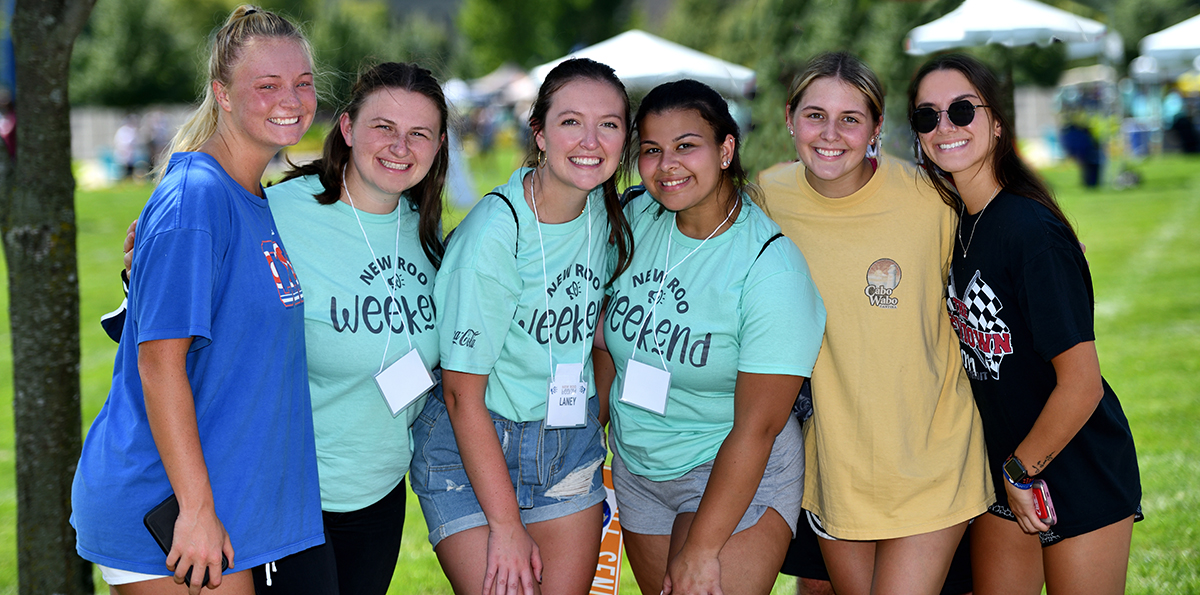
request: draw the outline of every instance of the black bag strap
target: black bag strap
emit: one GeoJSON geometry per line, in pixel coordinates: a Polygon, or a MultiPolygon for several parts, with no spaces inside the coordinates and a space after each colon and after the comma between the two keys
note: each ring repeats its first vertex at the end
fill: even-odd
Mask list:
{"type": "Polygon", "coordinates": [[[634,199],[646,193],[648,189],[643,185],[636,185],[630,187],[625,190],[620,199],[620,206],[623,208],[634,199]]]}
{"type": "MultiPolygon", "coordinates": [[[[499,197],[508,207],[513,216],[517,231],[517,236],[519,239],[519,221],[514,207],[507,197],[502,194],[495,192],[489,192],[484,196],[493,195],[499,197]]],[[[457,230],[457,227],[451,230],[445,237],[443,241],[444,246],[448,245],[451,237],[457,230]]],[[[514,241],[514,256],[516,255],[517,249],[517,243],[514,241]]]]}
{"type": "MultiPolygon", "coordinates": [[[[517,234],[516,235],[519,241],[519,220],[515,208],[510,200],[502,194],[497,192],[489,192],[486,196],[495,196],[501,199],[508,207],[513,216],[516,227],[517,234]]],[[[514,257],[518,251],[518,245],[516,239],[514,242],[514,257]]]]}
{"type": "Polygon", "coordinates": [[[784,237],[784,233],[777,233],[770,237],[763,245],[755,259],[755,262],[762,255],[771,243],[780,238],[784,237]]]}

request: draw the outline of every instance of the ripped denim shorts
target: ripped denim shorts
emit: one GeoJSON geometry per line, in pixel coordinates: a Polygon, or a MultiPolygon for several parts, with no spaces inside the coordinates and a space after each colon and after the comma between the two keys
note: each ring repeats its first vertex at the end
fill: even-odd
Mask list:
{"type": "MultiPolygon", "coordinates": [[[[514,486],[522,520],[526,525],[563,517],[585,510],[604,501],[606,492],[603,485],[602,468],[606,455],[598,414],[598,397],[592,396],[588,402],[587,426],[581,428],[545,429],[543,421],[515,422],[492,413],[495,428],[514,486]]],[[[429,541],[434,548],[447,536],[472,528],[487,525],[487,521],[466,474],[443,399],[437,395],[430,397],[412,428],[412,460],[409,473],[412,490],[419,500],[429,532],[429,541]]]]}

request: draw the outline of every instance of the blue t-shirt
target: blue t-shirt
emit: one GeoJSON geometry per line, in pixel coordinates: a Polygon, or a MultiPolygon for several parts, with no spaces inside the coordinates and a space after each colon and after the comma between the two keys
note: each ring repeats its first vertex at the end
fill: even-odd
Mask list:
{"type": "Polygon", "coordinates": [[[156,575],[166,575],[165,556],[143,525],[144,514],[173,493],[148,423],[137,359],[140,342],[192,337],[186,368],[194,399],[198,430],[217,513],[235,549],[237,570],[250,568],[324,542],[303,337],[303,293],[278,235],[267,202],[242,189],[207,153],[176,153],[140,217],[129,295],[129,306],[108,399],[88,432],[72,486],[73,524],[77,532],[77,550],[83,558],[114,568],[156,575]]]}
{"type": "Polygon", "coordinates": [[[613,284],[604,320],[605,341],[618,372],[609,396],[615,447],[629,471],[656,481],[675,479],[715,457],[734,422],[734,392],[738,372],[810,376],[821,344],[826,312],[802,254],[792,241],[782,236],[767,244],[781,229],[744,195],[739,215],[728,230],[704,242],[679,232],[672,216],[646,193],[629,202],[624,211],[633,229],[635,249],[631,265],[613,284]],[[640,362],[671,372],[665,416],[619,401],[630,356],[640,362]],[[671,263],[665,263],[669,243],[671,263]]]}
{"type": "Polygon", "coordinates": [[[360,510],[382,499],[396,487],[407,473],[411,458],[410,428],[426,401],[420,397],[394,418],[374,379],[385,359],[391,364],[414,347],[431,370],[440,361],[432,295],[436,270],[426,257],[418,237],[419,216],[405,199],[394,212],[382,215],[358,211],[342,201],[323,206],[313,196],[325,190],[316,175],[293,179],[267,189],[270,206],[298,276],[303,280],[306,300],[305,329],[310,384],[323,510],[337,512],[360,510]]]}
{"type": "Polygon", "coordinates": [[[551,375],[551,350],[554,364],[584,364],[583,381],[592,383],[590,347],[609,269],[607,254],[609,230],[601,188],[594,189],[588,197],[591,224],[589,253],[588,211],[567,223],[539,225],[524,198],[523,177],[532,170],[523,167],[512,174],[508,183],[495,189],[510,200],[513,211],[497,196],[484,196],[453,233],[437,278],[435,290],[443,369],[488,376],[486,407],[507,419],[520,422],[540,420],[546,417],[547,383],[551,375]]]}

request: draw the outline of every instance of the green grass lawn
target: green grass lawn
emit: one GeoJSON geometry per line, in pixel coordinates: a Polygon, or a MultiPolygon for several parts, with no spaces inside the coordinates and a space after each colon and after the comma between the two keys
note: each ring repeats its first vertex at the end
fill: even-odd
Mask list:
{"type": "MultiPolygon", "coordinates": [[[[1129,575],[1129,593],[1200,593],[1200,531],[1195,520],[1200,510],[1200,389],[1195,382],[1200,371],[1200,232],[1200,158],[1166,157],[1138,165],[1144,179],[1142,187],[1127,191],[1083,191],[1076,169],[1067,166],[1045,172],[1086,245],[1096,291],[1098,348],[1104,373],[1121,399],[1137,440],[1147,520],[1135,527],[1129,575]]],[[[84,431],[103,403],[108,390],[115,347],[98,326],[99,316],[120,303],[121,291],[117,276],[121,259],[120,245],[127,223],[138,214],[151,187],[131,184],[77,194],[82,332],[82,378],[84,431]]],[[[11,359],[6,286],[0,289],[0,595],[17,592],[11,359]]],[[[425,538],[426,531],[416,499],[410,495],[404,540],[391,593],[450,593],[449,587],[425,538]]],[[[518,156],[510,149],[473,164],[481,193],[504,181],[518,156]]],[[[636,586],[626,565],[622,593],[636,593],[636,586]]],[[[462,219],[463,211],[447,212],[447,230],[462,219]]],[[[776,593],[791,592],[793,581],[784,577],[777,585],[776,593]]],[[[97,592],[108,592],[99,581],[97,592]]]]}

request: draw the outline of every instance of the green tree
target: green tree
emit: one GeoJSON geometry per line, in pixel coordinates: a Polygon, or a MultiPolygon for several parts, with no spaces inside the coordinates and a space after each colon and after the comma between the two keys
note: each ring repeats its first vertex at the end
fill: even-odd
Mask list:
{"type": "Polygon", "coordinates": [[[485,74],[505,62],[516,62],[526,68],[561,57],[574,48],[594,44],[620,33],[630,18],[629,1],[623,0],[464,0],[458,16],[457,24],[469,47],[469,77],[485,74]]]}
{"type": "Polygon", "coordinates": [[[744,144],[746,165],[754,170],[760,170],[780,161],[795,158],[795,150],[783,124],[787,86],[811,57],[823,51],[848,50],[861,58],[876,72],[885,87],[886,101],[884,133],[889,149],[903,155],[911,141],[903,109],[908,78],[922,60],[902,53],[904,37],[911,28],[944,15],[959,4],[961,0],[931,0],[924,2],[895,2],[875,0],[834,1],[830,0],[742,0],[728,4],[711,0],[680,0],[664,31],[668,37],[722,58],[749,66],[757,72],[758,91],[751,104],[754,122],[744,144]]]}
{"type": "Polygon", "coordinates": [[[197,61],[207,28],[187,17],[194,15],[189,12],[177,13],[169,3],[159,0],[100,0],[76,46],[71,65],[71,103],[129,107],[155,103],[185,103],[195,100],[197,93],[197,61]]]}
{"type": "MultiPolygon", "coordinates": [[[[242,0],[101,0],[79,40],[71,66],[72,103],[132,107],[156,103],[185,103],[197,100],[206,66],[208,36],[242,0]]],[[[394,18],[384,0],[267,0],[254,3],[299,22],[313,44],[323,99],[345,97],[358,70],[367,62],[388,60],[417,61],[439,73],[444,73],[460,55],[454,38],[445,26],[417,13],[394,18]]]]}
{"type": "MultiPolygon", "coordinates": [[[[782,160],[795,159],[795,150],[783,124],[786,91],[792,79],[812,56],[824,51],[847,50],[861,58],[875,71],[885,88],[885,122],[883,127],[885,148],[896,155],[911,155],[912,136],[905,115],[909,77],[928,58],[909,56],[903,52],[905,35],[913,28],[945,15],[959,5],[962,0],[927,0],[923,2],[902,2],[883,0],[740,0],[732,3],[719,0],[679,0],[663,29],[665,37],[717,56],[755,69],[759,88],[752,102],[753,125],[744,143],[744,156],[748,167],[758,171],[782,160]]],[[[1047,48],[997,48],[969,49],[1003,75],[1015,63],[1014,77],[1019,83],[1054,84],[1066,63],[1064,48],[1060,45],[1047,48]]]]}
{"type": "Polygon", "coordinates": [[[359,71],[369,64],[382,61],[416,61],[437,73],[445,71],[453,56],[452,39],[445,27],[421,15],[407,15],[401,20],[391,18],[386,3],[379,0],[347,0],[320,4],[311,14],[310,37],[322,76],[321,95],[334,98],[334,104],[349,95],[350,88],[359,71]]]}

